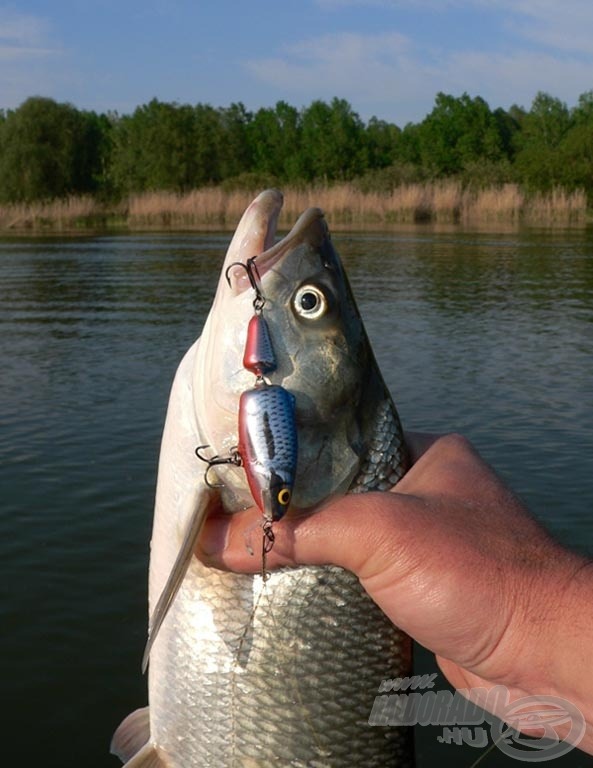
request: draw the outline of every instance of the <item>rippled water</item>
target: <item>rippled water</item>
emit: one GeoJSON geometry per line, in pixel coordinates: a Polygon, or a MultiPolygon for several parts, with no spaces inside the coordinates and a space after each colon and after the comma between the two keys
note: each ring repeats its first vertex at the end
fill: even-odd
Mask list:
{"type": "MultiPolygon", "coordinates": [[[[5,759],[24,765],[100,767],[119,764],[107,754],[111,732],[123,715],[146,701],[145,684],[139,669],[145,635],[146,571],[158,447],[171,378],[184,351],[198,334],[211,301],[228,235],[98,237],[75,240],[0,240],[0,511],[1,613],[0,658],[5,709],[5,759]]],[[[550,528],[567,544],[593,553],[593,239],[586,233],[488,235],[415,231],[370,236],[334,235],[335,242],[344,259],[379,360],[407,428],[466,433],[550,528]]],[[[418,728],[420,765],[471,765],[478,751],[437,745],[435,732],[418,728]]],[[[573,752],[556,765],[585,765],[588,758],[573,752]]],[[[419,654],[419,666],[433,672],[431,657],[419,654]]],[[[481,765],[502,765],[497,749],[481,765]]]]}

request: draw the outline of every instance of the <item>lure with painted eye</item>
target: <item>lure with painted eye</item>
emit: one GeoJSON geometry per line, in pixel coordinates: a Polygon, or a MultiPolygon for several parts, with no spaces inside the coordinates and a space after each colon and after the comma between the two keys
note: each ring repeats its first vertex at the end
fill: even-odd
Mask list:
{"type": "Polygon", "coordinates": [[[242,393],[239,406],[239,451],[250,489],[255,502],[268,520],[278,521],[288,510],[295,478],[297,457],[297,433],[295,421],[295,401],[293,395],[280,386],[263,384],[242,393]]]}

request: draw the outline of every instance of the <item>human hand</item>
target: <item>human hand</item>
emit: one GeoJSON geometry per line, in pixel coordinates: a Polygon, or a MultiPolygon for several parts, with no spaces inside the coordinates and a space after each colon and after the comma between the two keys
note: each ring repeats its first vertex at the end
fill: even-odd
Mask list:
{"type": "MultiPolygon", "coordinates": [[[[452,435],[438,438],[415,435],[407,437],[415,463],[392,492],[344,496],[311,513],[288,515],[274,526],[275,544],[268,556],[267,567],[333,563],[356,573],[367,592],[395,624],[435,653],[441,669],[454,687],[468,689],[506,685],[512,700],[537,693],[562,695],[583,708],[586,697],[580,680],[575,679],[575,654],[585,654],[579,638],[590,645],[593,635],[593,623],[585,609],[593,596],[593,586],[586,559],[561,548],[545,531],[464,438],[452,435]]],[[[245,534],[262,514],[255,509],[231,516],[215,516],[208,520],[197,554],[207,565],[248,573],[260,571],[261,563],[245,546],[245,534]]]]}

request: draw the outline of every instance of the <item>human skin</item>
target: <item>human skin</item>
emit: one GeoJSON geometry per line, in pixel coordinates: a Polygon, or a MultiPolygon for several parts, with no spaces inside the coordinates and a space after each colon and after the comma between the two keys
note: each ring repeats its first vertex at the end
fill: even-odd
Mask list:
{"type": "MultiPolygon", "coordinates": [[[[434,653],[444,675],[456,689],[478,689],[506,686],[511,703],[526,696],[559,696],[579,708],[588,726],[578,748],[593,755],[593,667],[589,661],[593,642],[593,562],[561,546],[538,523],[465,438],[457,436],[406,435],[414,464],[393,491],[344,496],[317,509],[314,514],[290,514],[274,525],[275,543],[266,560],[267,569],[302,564],[336,564],[354,572],[369,595],[393,622],[434,653]]],[[[206,564],[221,569],[249,573],[261,571],[261,560],[246,543],[246,536],[262,517],[256,508],[230,516],[220,512],[209,517],[195,554],[206,564]]],[[[556,727],[559,738],[567,736],[569,724],[556,727]]],[[[542,736],[541,730],[533,729],[531,735],[542,736]]]]}

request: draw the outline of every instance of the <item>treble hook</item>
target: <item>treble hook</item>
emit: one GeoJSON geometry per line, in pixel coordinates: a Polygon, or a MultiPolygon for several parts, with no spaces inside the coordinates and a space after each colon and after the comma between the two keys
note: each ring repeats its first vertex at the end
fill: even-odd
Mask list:
{"type": "Polygon", "coordinates": [[[203,449],[211,447],[208,445],[200,445],[195,450],[196,457],[208,465],[204,475],[204,481],[208,487],[213,489],[223,487],[223,483],[211,483],[208,478],[208,474],[214,465],[232,464],[235,466],[242,466],[242,461],[237,448],[230,449],[230,455],[227,457],[223,457],[216,455],[211,458],[207,458],[200,453],[203,449]]]}
{"type": "Polygon", "coordinates": [[[241,267],[246,271],[250,284],[256,295],[253,303],[255,311],[258,313],[262,310],[266,300],[261,290],[261,278],[255,261],[256,257],[250,257],[245,263],[241,262],[235,262],[230,264],[225,271],[225,276],[230,288],[231,285],[230,272],[232,268],[237,266],[241,267]]]}

